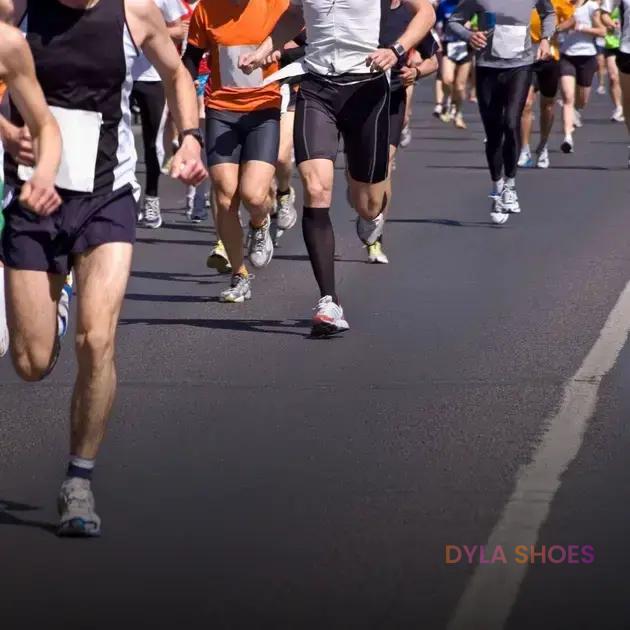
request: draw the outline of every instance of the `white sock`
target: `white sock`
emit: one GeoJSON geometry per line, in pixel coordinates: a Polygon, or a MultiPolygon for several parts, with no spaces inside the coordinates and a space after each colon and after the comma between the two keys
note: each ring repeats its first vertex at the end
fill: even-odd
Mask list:
{"type": "Polygon", "coordinates": [[[572,143],[572,134],[569,134],[565,135],[565,141],[568,142],[572,143]]]}
{"type": "Polygon", "coordinates": [[[502,177],[501,179],[495,182],[493,182],[493,193],[494,195],[498,195],[502,193],[504,188],[504,181],[502,177]]]}
{"type": "Polygon", "coordinates": [[[511,188],[515,188],[515,178],[506,178],[505,181],[505,186],[511,188]]]}
{"type": "Polygon", "coordinates": [[[529,155],[530,154],[531,154],[530,146],[528,144],[522,146],[522,150],[521,152],[529,155]]]}

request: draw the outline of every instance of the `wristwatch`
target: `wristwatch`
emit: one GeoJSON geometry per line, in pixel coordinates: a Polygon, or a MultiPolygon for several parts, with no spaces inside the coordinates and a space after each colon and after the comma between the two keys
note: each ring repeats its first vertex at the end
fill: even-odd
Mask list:
{"type": "Polygon", "coordinates": [[[179,135],[179,142],[181,146],[183,139],[187,136],[191,136],[196,139],[203,149],[205,144],[203,134],[199,128],[192,128],[186,129],[181,131],[179,135]]]}
{"type": "Polygon", "coordinates": [[[394,53],[399,61],[403,59],[405,56],[407,51],[401,43],[397,41],[392,46],[391,44],[390,48],[394,53]]]}

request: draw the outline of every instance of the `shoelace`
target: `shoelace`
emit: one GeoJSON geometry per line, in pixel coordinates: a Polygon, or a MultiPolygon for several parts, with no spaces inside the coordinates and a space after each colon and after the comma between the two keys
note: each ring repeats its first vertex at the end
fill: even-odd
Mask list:
{"type": "Polygon", "coordinates": [[[149,221],[157,219],[159,215],[159,211],[156,203],[152,202],[148,202],[145,206],[145,218],[149,221]]]}
{"type": "Polygon", "coordinates": [[[264,252],[265,234],[265,227],[261,227],[253,230],[252,241],[253,239],[254,245],[253,250],[256,252],[264,252]]]}

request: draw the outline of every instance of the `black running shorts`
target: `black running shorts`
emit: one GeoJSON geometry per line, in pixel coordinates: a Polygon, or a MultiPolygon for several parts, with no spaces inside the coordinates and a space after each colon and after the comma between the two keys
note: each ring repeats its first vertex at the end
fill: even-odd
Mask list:
{"type": "Polygon", "coordinates": [[[391,91],[390,110],[390,146],[399,147],[404,126],[407,100],[407,90],[403,88],[391,91]]]}
{"type": "Polygon", "coordinates": [[[53,274],[66,275],[72,267],[73,256],[100,245],[117,242],[134,243],[135,239],[138,206],[130,187],[125,187],[118,191],[101,195],[66,197],[58,210],[48,217],[38,216],[23,208],[16,196],[5,210],[5,226],[0,243],[0,258],[11,269],[43,271],[53,274]]]}
{"type": "Polygon", "coordinates": [[[533,66],[534,73],[533,80],[534,89],[546,98],[555,98],[558,92],[560,80],[560,65],[558,61],[552,60],[546,61],[538,61],[533,66]]]}
{"type": "Polygon", "coordinates": [[[619,50],[616,57],[617,61],[617,65],[621,73],[626,74],[630,74],[630,54],[623,52],[619,50]]]}
{"type": "Polygon", "coordinates": [[[387,77],[382,74],[372,77],[348,75],[331,79],[309,73],[302,81],[298,96],[294,129],[294,141],[297,164],[314,159],[328,159],[334,161],[338,152],[339,136],[343,136],[349,174],[356,181],[364,183],[376,183],[384,181],[388,173],[390,96],[390,86],[387,77]]]}
{"type": "Polygon", "coordinates": [[[206,109],[206,144],[207,158],[209,167],[224,163],[241,164],[250,161],[260,161],[275,165],[278,159],[280,131],[280,109],[271,108],[249,112],[238,112],[206,109]]]}
{"type": "Polygon", "coordinates": [[[592,86],[594,76],[597,70],[597,60],[596,56],[576,56],[562,55],[560,62],[560,72],[561,76],[572,76],[576,78],[576,82],[578,86],[586,88],[592,86]]]}

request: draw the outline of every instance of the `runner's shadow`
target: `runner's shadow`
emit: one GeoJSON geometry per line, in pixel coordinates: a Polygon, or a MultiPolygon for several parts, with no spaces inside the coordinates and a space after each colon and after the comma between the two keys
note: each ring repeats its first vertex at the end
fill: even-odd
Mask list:
{"type": "Polygon", "coordinates": [[[132,271],[130,275],[135,278],[154,280],[160,280],[174,282],[182,282],[195,283],[201,285],[210,285],[217,284],[217,281],[211,279],[218,277],[215,275],[211,275],[210,272],[202,274],[161,272],[132,271]]]}
{"type": "Polygon", "coordinates": [[[17,516],[11,512],[27,512],[39,510],[41,508],[15,502],[0,499],[0,526],[5,525],[9,525],[36,528],[47,532],[56,535],[57,527],[55,524],[43,522],[17,516]]]}
{"type": "Polygon", "coordinates": [[[409,223],[432,224],[450,227],[488,228],[505,230],[507,226],[505,225],[498,225],[488,221],[461,221],[448,219],[432,218],[427,219],[388,219],[388,223],[409,223]]]}
{"type": "Polygon", "coordinates": [[[204,241],[200,240],[177,240],[173,239],[153,238],[136,238],[136,243],[151,244],[164,244],[187,245],[209,247],[213,241],[210,239],[204,241]]]}
{"type": "Polygon", "coordinates": [[[305,337],[309,337],[311,321],[306,319],[290,320],[230,319],[166,319],[144,318],[124,318],[119,321],[122,326],[143,324],[150,326],[187,326],[218,330],[227,330],[278,335],[293,335],[305,337]]]}
{"type": "Polygon", "coordinates": [[[219,298],[215,296],[174,295],[144,294],[130,293],[125,296],[125,300],[153,302],[178,303],[190,303],[199,304],[220,302],[219,298]]]}

